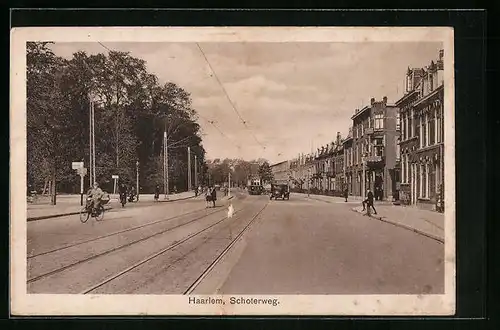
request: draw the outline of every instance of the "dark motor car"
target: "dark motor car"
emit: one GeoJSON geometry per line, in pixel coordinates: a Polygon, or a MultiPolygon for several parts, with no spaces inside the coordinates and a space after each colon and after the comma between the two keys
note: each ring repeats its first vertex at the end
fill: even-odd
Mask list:
{"type": "Polygon", "coordinates": [[[282,200],[286,199],[289,200],[290,192],[289,186],[286,184],[274,184],[271,186],[271,190],[270,199],[275,199],[281,198],[282,200]]]}

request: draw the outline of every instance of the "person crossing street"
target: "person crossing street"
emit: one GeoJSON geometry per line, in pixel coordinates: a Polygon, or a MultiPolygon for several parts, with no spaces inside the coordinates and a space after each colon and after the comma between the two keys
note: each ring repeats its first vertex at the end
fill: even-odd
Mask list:
{"type": "Polygon", "coordinates": [[[367,191],[367,198],[362,202],[363,208],[362,212],[363,211],[367,210],[368,214],[370,213],[370,208],[372,208],[374,212],[374,214],[377,214],[376,210],[374,207],[374,196],[373,192],[369,189],[367,191]]]}

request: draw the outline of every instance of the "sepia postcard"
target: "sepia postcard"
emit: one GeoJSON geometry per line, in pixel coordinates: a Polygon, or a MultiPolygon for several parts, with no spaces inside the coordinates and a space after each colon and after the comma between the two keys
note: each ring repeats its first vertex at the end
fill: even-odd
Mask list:
{"type": "Polygon", "coordinates": [[[452,27],[75,27],[13,28],[11,32],[10,173],[10,227],[11,231],[10,300],[12,316],[58,315],[241,315],[406,316],[453,315],[456,309],[454,83],[454,36],[452,27]]]}

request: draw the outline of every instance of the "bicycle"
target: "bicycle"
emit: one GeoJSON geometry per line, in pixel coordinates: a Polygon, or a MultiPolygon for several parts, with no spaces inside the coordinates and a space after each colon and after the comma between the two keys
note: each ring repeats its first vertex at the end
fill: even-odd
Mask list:
{"type": "Polygon", "coordinates": [[[103,206],[101,203],[97,209],[91,208],[89,207],[90,205],[87,200],[87,205],[86,205],[81,209],[80,214],[80,220],[82,223],[86,223],[91,216],[95,218],[97,222],[103,220],[105,211],[103,206]]]}

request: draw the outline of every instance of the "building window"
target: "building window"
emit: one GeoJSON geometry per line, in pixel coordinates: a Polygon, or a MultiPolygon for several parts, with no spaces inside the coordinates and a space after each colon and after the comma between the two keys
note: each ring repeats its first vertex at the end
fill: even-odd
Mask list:
{"type": "Polygon", "coordinates": [[[410,181],[410,160],[408,155],[406,155],[406,183],[409,183],[410,181]]]}
{"type": "Polygon", "coordinates": [[[422,121],[422,147],[426,147],[427,145],[427,117],[428,117],[426,113],[421,119],[422,121]]]}
{"type": "Polygon", "coordinates": [[[383,114],[377,114],[375,115],[374,124],[374,128],[377,129],[384,129],[383,114]]]}
{"type": "Polygon", "coordinates": [[[412,124],[412,119],[411,114],[408,114],[407,119],[407,137],[408,139],[412,137],[413,137],[413,132],[412,134],[413,129],[412,124]]]}
{"type": "Polygon", "coordinates": [[[416,183],[416,194],[419,199],[422,195],[421,188],[422,176],[422,172],[421,165],[418,165],[416,163],[414,168],[415,170],[415,178],[414,176],[416,183]]]}
{"type": "Polygon", "coordinates": [[[437,142],[440,143],[443,141],[442,136],[442,125],[441,127],[442,120],[441,115],[439,110],[438,108],[436,115],[436,122],[437,138],[437,142]]]}
{"type": "Polygon", "coordinates": [[[401,130],[401,123],[400,121],[401,119],[399,111],[396,114],[396,130],[399,130],[397,131],[401,130]]]}
{"type": "Polygon", "coordinates": [[[432,92],[434,88],[433,89],[434,85],[434,78],[432,74],[429,74],[429,91],[432,92]]]}
{"type": "Polygon", "coordinates": [[[415,127],[416,127],[415,131],[416,135],[419,139],[419,148],[422,148],[422,144],[421,129],[421,117],[417,117],[415,121],[415,127]]]}
{"type": "Polygon", "coordinates": [[[421,177],[422,182],[421,185],[421,197],[423,198],[427,198],[427,181],[428,183],[427,168],[426,170],[427,165],[425,164],[426,165],[421,165],[422,174],[421,177]]]}
{"type": "Polygon", "coordinates": [[[401,167],[402,173],[402,183],[406,183],[406,162],[405,164],[406,155],[402,155],[401,167]]]}
{"type": "Polygon", "coordinates": [[[429,192],[430,190],[429,198],[434,198],[436,195],[436,166],[431,165],[428,167],[432,169],[429,174],[430,175],[429,182],[429,192]]]}
{"type": "Polygon", "coordinates": [[[436,143],[435,139],[436,135],[435,124],[435,120],[434,116],[429,116],[431,117],[429,121],[429,145],[433,145],[436,143]]]}
{"type": "Polygon", "coordinates": [[[429,198],[430,192],[429,194],[430,186],[430,176],[429,165],[427,162],[425,165],[425,175],[426,179],[425,186],[425,198],[429,198]]]}
{"type": "Polygon", "coordinates": [[[420,130],[420,119],[419,117],[415,117],[414,119],[414,123],[413,128],[414,126],[414,132],[413,136],[416,137],[418,137],[420,141],[419,143],[421,143],[420,130]]]}
{"type": "Polygon", "coordinates": [[[402,128],[401,133],[402,139],[404,142],[407,138],[407,118],[406,114],[404,115],[403,116],[402,128]]]}

